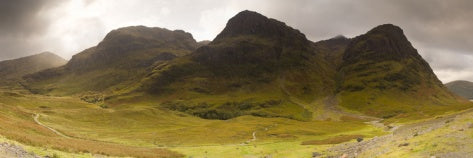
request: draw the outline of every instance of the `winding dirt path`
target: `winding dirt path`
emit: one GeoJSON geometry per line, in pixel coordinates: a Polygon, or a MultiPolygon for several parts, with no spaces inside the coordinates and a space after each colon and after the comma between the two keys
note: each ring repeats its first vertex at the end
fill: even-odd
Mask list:
{"type": "Polygon", "coordinates": [[[33,118],[35,122],[39,125],[44,127],[50,130],[60,136],[66,138],[70,139],[72,138],[68,136],[50,127],[46,125],[45,125],[39,121],[40,114],[35,114],[33,118]]]}
{"type": "Polygon", "coordinates": [[[250,140],[252,141],[256,141],[256,131],[252,133],[252,137],[254,137],[250,140]]]}

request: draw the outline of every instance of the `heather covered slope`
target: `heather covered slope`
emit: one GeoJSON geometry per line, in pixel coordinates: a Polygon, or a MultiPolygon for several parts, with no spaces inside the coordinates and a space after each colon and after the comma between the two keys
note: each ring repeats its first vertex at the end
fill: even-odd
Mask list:
{"type": "Polygon", "coordinates": [[[25,85],[33,92],[37,93],[59,95],[67,95],[81,93],[89,91],[100,92],[109,91],[118,91],[136,82],[146,74],[148,70],[147,68],[156,62],[170,60],[188,54],[196,48],[197,44],[191,34],[179,30],[173,31],[161,28],[152,28],[141,26],[132,26],[114,30],[107,34],[103,41],[96,46],[85,50],[73,56],[71,60],[64,66],[57,68],[44,71],[25,77],[27,81],[25,85]]]}
{"type": "Polygon", "coordinates": [[[473,82],[465,81],[457,80],[459,81],[453,81],[446,84],[445,85],[448,89],[454,93],[467,99],[473,100],[473,82]]]}
{"type": "Polygon", "coordinates": [[[48,52],[43,52],[43,53],[11,60],[0,61],[0,83],[15,80],[21,79],[22,76],[33,73],[43,70],[51,68],[58,67],[64,65],[67,61],[60,57],[52,53],[48,52]]]}
{"type": "Polygon", "coordinates": [[[460,104],[465,101],[457,97],[448,91],[438,79],[428,64],[417,52],[417,51],[406,38],[401,28],[390,24],[385,24],[377,27],[369,31],[365,34],[354,38],[347,47],[342,59],[343,63],[339,69],[339,83],[338,88],[341,105],[349,109],[359,111],[370,115],[387,118],[395,116],[402,116],[407,113],[412,112],[418,112],[422,115],[423,112],[434,111],[456,105],[460,104]]]}

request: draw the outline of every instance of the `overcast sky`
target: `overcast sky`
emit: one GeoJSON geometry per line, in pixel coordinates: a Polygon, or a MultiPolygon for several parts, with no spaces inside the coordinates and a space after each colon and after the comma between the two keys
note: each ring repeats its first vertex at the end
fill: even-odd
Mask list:
{"type": "Polygon", "coordinates": [[[181,29],[191,33],[196,40],[211,40],[224,28],[226,21],[240,11],[248,9],[259,12],[267,16],[284,22],[293,27],[302,31],[312,41],[327,39],[340,34],[351,37],[361,34],[378,25],[386,23],[390,23],[400,26],[421,55],[428,61],[440,79],[444,82],[461,79],[473,81],[473,5],[473,0],[342,0],[194,0],[51,0],[0,0],[0,60],[10,59],[38,53],[45,51],[51,51],[67,59],[84,49],[95,45],[104,38],[107,32],[120,27],[135,25],[155,26],[171,29],[181,29]]]}

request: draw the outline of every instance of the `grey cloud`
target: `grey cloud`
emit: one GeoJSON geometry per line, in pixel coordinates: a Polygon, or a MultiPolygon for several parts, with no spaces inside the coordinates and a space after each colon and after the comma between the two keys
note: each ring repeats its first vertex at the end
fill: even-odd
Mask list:
{"type": "Polygon", "coordinates": [[[421,53],[424,59],[428,61],[433,69],[446,70],[469,70],[473,72],[473,55],[458,53],[450,52],[447,50],[438,50],[424,49],[428,51],[426,51],[421,53]]]}
{"type": "Polygon", "coordinates": [[[47,27],[49,23],[47,17],[42,16],[41,13],[42,10],[47,9],[56,3],[58,2],[54,0],[2,0],[0,3],[0,36],[8,35],[12,36],[17,35],[28,35],[34,33],[42,33],[47,27]]]}
{"type": "MultiPolygon", "coordinates": [[[[439,0],[360,0],[356,1],[348,0],[323,0],[311,1],[307,0],[296,1],[297,3],[282,0],[268,2],[271,7],[259,8],[260,11],[264,12],[269,16],[283,21],[305,33],[308,38],[314,41],[326,39],[341,34],[351,37],[361,34],[378,25],[386,23],[391,23],[400,26],[404,31],[408,38],[430,64],[441,80],[445,82],[457,79],[463,79],[473,81],[473,39],[471,35],[473,32],[473,1],[469,0],[453,0],[449,1],[439,0]]],[[[253,8],[258,10],[258,6],[253,8]]]]}
{"type": "Polygon", "coordinates": [[[53,51],[59,51],[60,55],[67,58],[81,50],[91,46],[102,38],[107,31],[127,25],[145,25],[163,27],[171,29],[182,29],[190,32],[198,39],[211,39],[224,27],[226,20],[239,11],[247,9],[256,11],[268,16],[282,21],[306,34],[309,39],[316,41],[333,37],[340,34],[350,37],[359,35],[380,24],[391,23],[402,27],[406,35],[421,54],[430,64],[441,80],[464,79],[473,81],[473,64],[473,39],[471,35],[473,31],[473,0],[373,0],[296,0],[292,1],[282,0],[204,0],[200,1],[186,0],[167,1],[161,0],[138,0],[134,1],[120,0],[82,0],[84,7],[95,7],[95,11],[100,11],[95,17],[88,17],[82,20],[76,19],[66,25],[54,25],[56,19],[47,16],[43,13],[58,6],[68,0],[14,0],[1,1],[0,3],[0,60],[27,55],[26,53],[36,53],[46,48],[53,51]],[[51,34],[50,27],[63,27],[51,34]],[[47,36],[48,41],[41,37],[47,36]]]}
{"type": "Polygon", "coordinates": [[[45,34],[50,23],[48,17],[41,15],[42,11],[46,10],[58,3],[60,1],[52,0],[2,0],[0,3],[0,48],[1,46],[0,55],[0,60],[5,59],[14,58],[31,54],[32,53],[38,53],[37,50],[40,46],[37,41],[31,41],[30,37],[45,34]]]}
{"type": "Polygon", "coordinates": [[[367,31],[374,26],[386,23],[392,23],[402,27],[411,40],[421,43],[430,47],[443,48],[465,52],[473,53],[473,39],[470,34],[473,32],[473,20],[470,19],[473,15],[473,1],[469,0],[453,0],[449,1],[439,0],[375,0],[362,0],[356,1],[348,0],[326,1],[328,0],[308,1],[303,0],[298,3],[286,1],[276,1],[280,3],[273,3],[267,2],[272,6],[263,10],[272,16],[287,22],[302,31],[311,39],[316,41],[328,38],[340,34],[344,34],[350,36],[355,36],[367,31]]]}

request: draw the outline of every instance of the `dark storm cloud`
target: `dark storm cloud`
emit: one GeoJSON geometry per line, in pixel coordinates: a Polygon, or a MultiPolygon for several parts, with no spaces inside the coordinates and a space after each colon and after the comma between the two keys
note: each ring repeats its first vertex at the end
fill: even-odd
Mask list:
{"type": "Polygon", "coordinates": [[[56,0],[2,0],[0,3],[0,34],[5,35],[28,35],[32,33],[40,33],[46,29],[49,23],[47,17],[43,16],[41,13],[46,10],[62,1],[56,0]]]}
{"type": "Polygon", "coordinates": [[[0,0],[0,45],[1,49],[0,55],[0,59],[12,58],[32,53],[31,49],[36,49],[39,45],[34,42],[28,39],[32,36],[40,35],[45,33],[50,23],[48,17],[42,15],[42,12],[57,3],[59,2],[55,0],[0,0]]]}

